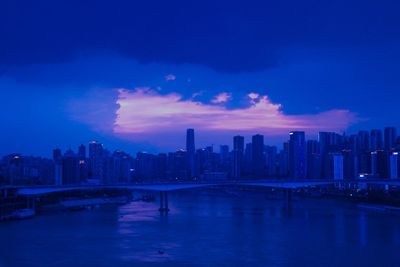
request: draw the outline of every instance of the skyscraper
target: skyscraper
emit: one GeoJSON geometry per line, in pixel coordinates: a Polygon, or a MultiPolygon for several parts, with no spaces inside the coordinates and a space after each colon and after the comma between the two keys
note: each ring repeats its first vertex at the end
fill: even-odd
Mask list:
{"type": "Polygon", "coordinates": [[[62,154],[61,149],[57,148],[53,150],[53,154],[54,170],[54,181],[55,185],[62,185],[62,154]]]}
{"type": "Polygon", "coordinates": [[[318,141],[314,140],[308,140],[307,143],[307,177],[310,179],[320,179],[322,174],[321,167],[321,156],[319,152],[319,146],[318,141]]]}
{"type": "Polygon", "coordinates": [[[277,147],[275,146],[265,146],[264,148],[266,168],[266,175],[270,177],[276,177],[277,173],[277,147]]]}
{"type": "Polygon", "coordinates": [[[343,180],[344,178],[344,162],[343,155],[340,153],[332,153],[328,156],[330,156],[331,172],[330,178],[337,180],[343,180]]]}
{"type": "Polygon", "coordinates": [[[232,173],[232,177],[235,179],[241,178],[243,169],[243,165],[244,145],[244,137],[242,136],[234,136],[233,141],[233,156],[232,173]]]}
{"type": "Polygon", "coordinates": [[[319,152],[321,156],[321,174],[322,178],[326,178],[330,176],[331,175],[331,171],[329,154],[330,152],[334,152],[333,148],[334,146],[335,133],[333,132],[320,132],[318,137],[319,147],[319,152]]]}
{"type": "Polygon", "coordinates": [[[187,165],[188,172],[190,176],[190,178],[192,178],[196,176],[195,167],[195,144],[194,129],[187,129],[186,135],[186,139],[187,165]]]}
{"type": "Polygon", "coordinates": [[[307,158],[306,149],[305,132],[291,132],[289,142],[289,170],[291,178],[300,179],[305,179],[307,176],[307,158]]]}
{"type": "Polygon", "coordinates": [[[395,148],[396,144],[397,135],[395,127],[386,127],[384,130],[384,147],[386,151],[390,151],[395,148]]]}
{"type": "Polygon", "coordinates": [[[370,151],[370,136],[368,131],[359,131],[358,135],[359,137],[359,143],[360,141],[359,148],[361,153],[364,153],[370,151]]]}
{"type": "Polygon", "coordinates": [[[72,150],[67,150],[69,151],[66,151],[62,159],[62,183],[63,185],[68,184],[77,184],[80,182],[79,179],[79,171],[78,158],[72,150]]]}
{"type": "Polygon", "coordinates": [[[88,177],[88,166],[86,158],[86,149],[85,145],[81,144],[78,149],[79,170],[80,181],[85,181],[88,177]]]}
{"type": "Polygon", "coordinates": [[[264,136],[259,134],[252,136],[252,168],[253,176],[257,178],[262,178],[265,174],[265,167],[264,146],[264,136]]]}
{"type": "Polygon", "coordinates": [[[102,180],[104,178],[103,175],[103,145],[100,143],[96,141],[92,141],[89,145],[89,178],[102,180]]]}
{"type": "Polygon", "coordinates": [[[383,144],[382,131],[379,129],[372,129],[370,133],[370,147],[371,151],[374,151],[383,149],[383,144]]]}
{"type": "Polygon", "coordinates": [[[86,160],[86,149],[85,145],[81,144],[78,149],[78,156],[79,160],[86,160]]]}

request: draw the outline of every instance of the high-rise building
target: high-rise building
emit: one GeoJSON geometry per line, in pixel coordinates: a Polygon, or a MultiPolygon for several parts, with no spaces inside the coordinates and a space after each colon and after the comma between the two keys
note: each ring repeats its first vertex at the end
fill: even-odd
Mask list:
{"type": "Polygon", "coordinates": [[[382,131],[379,129],[372,129],[370,133],[370,149],[371,151],[382,150],[383,148],[383,144],[382,131]]]}
{"type": "Polygon", "coordinates": [[[390,151],[394,149],[396,146],[396,141],[397,137],[396,128],[394,127],[386,127],[384,130],[384,147],[386,151],[390,151]]]}
{"type": "Polygon", "coordinates": [[[63,181],[62,180],[62,154],[61,149],[57,148],[53,150],[53,154],[54,170],[54,184],[60,186],[58,185],[62,185],[63,181]]]}
{"type": "Polygon", "coordinates": [[[330,178],[337,180],[343,180],[344,178],[344,159],[342,154],[340,153],[332,153],[328,156],[330,156],[331,163],[331,167],[332,173],[330,178]]]}
{"type": "Polygon", "coordinates": [[[94,179],[103,180],[104,157],[103,156],[103,145],[100,143],[96,141],[92,141],[89,145],[89,178],[94,179]]]}
{"type": "Polygon", "coordinates": [[[227,145],[221,145],[220,148],[220,157],[221,161],[225,161],[228,160],[229,156],[229,146],[227,145]]]}
{"type": "Polygon", "coordinates": [[[321,177],[321,156],[319,153],[319,145],[318,141],[314,140],[308,140],[307,143],[307,177],[310,179],[320,179],[321,177]]]}
{"type": "Polygon", "coordinates": [[[277,175],[277,147],[275,146],[265,146],[264,148],[266,167],[266,175],[270,177],[276,177],[277,175]]]}
{"type": "Polygon", "coordinates": [[[79,170],[80,180],[80,181],[84,181],[88,179],[88,166],[86,156],[86,149],[85,145],[81,144],[78,149],[79,170]]]}
{"type": "Polygon", "coordinates": [[[399,175],[398,170],[398,152],[392,152],[389,157],[389,178],[392,179],[398,179],[399,175]]]}
{"type": "Polygon", "coordinates": [[[346,149],[342,151],[344,168],[344,178],[350,180],[357,179],[359,176],[359,171],[358,173],[359,168],[359,164],[358,157],[352,150],[348,150],[346,149]]]}
{"type": "Polygon", "coordinates": [[[64,155],[62,159],[62,183],[63,185],[70,184],[78,184],[80,183],[79,174],[79,167],[78,158],[75,153],[71,150],[67,150],[64,155]]]}
{"type": "Polygon", "coordinates": [[[278,164],[279,172],[279,176],[284,177],[288,177],[289,173],[289,144],[288,142],[284,142],[283,145],[283,149],[280,151],[279,156],[278,164]]]}
{"type": "Polygon", "coordinates": [[[307,153],[306,148],[305,133],[300,131],[290,132],[289,145],[289,167],[290,177],[296,179],[303,179],[307,178],[307,153]]]}
{"type": "Polygon", "coordinates": [[[192,178],[196,176],[195,169],[196,171],[195,164],[195,144],[194,129],[187,129],[186,136],[186,144],[187,166],[188,172],[191,177],[192,178]]]}
{"type": "Polygon", "coordinates": [[[252,172],[252,167],[253,169],[252,162],[252,143],[248,143],[245,145],[244,158],[243,163],[243,167],[242,174],[243,174],[248,177],[251,176],[252,172]]]}
{"type": "Polygon", "coordinates": [[[369,152],[370,150],[370,136],[368,131],[360,131],[358,132],[359,142],[359,148],[361,153],[369,152]]]}
{"type": "Polygon", "coordinates": [[[53,150],[53,158],[54,162],[56,162],[60,163],[62,159],[62,153],[61,149],[57,148],[53,150]]]}
{"type": "Polygon", "coordinates": [[[264,146],[264,136],[259,134],[252,136],[252,173],[254,177],[258,178],[262,178],[265,174],[265,167],[264,146]]]}
{"type": "Polygon", "coordinates": [[[319,152],[321,156],[321,169],[322,173],[321,174],[322,178],[328,178],[330,175],[330,162],[329,153],[334,152],[335,137],[335,133],[333,132],[320,132],[318,137],[319,147],[319,152]]]}
{"type": "Polygon", "coordinates": [[[379,150],[371,152],[371,173],[374,177],[381,178],[385,179],[389,177],[389,167],[388,169],[389,163],[388,154],[386,151],[382,150],[379,150]]]}
{"type": "Polygon", "coordinates": [[[78,156],[79,160],[86,160],[86,149],[85,145],[81,144],[78,148],[78,156]]]}
{"type": "Polygon", "coordinates": [[[244,144],[244,137],[242,136],[234,136],[233,141],[233,157],[232,172],[232,176],[235,180],[242,177],[243,167],[244,144]]]}
{"type": "Polygon", "coordinates": [[[229,146],[227,145],[222,145],[221,144],[220,149],[218,164],[218,168],[217,166],[218,171],[224,172],[227,174],[231,172],[230,167],[230,159],[229,146]]]}

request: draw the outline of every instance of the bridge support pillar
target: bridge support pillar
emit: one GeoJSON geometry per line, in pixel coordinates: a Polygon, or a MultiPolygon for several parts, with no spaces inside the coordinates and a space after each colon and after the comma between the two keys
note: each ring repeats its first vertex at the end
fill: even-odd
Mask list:
{"type": "Polygon", "coordinates": [[[164,192],[165,196],[164,194],[165,204],[164,202],[165,207],[163,208],[165,208],[165,212],[169,212],[168,199],[168,192],[166,191],[164,192]]]}
{"type": "Polygon", "coordinates": [[[163,212],[167,213],[169,212],[168,201],[168,195],[167,191],[160,191],[160,206],[159,210],[162,214],[163,212]]]}

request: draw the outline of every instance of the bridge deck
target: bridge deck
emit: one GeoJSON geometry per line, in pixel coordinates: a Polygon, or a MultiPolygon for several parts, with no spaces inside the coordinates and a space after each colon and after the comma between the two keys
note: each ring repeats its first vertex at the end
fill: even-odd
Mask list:
{"type": "Polygon", "coordinates": [[[213,186],[219,186],[223,185],[228,186],[244,186],[265,187],[269,187],[285,189],[293,189],[317,186],[332,185],[338,182],[353,183],[361,183],[377,185],[400,186],[400,180],[355,180],[351,181],[347,180],[321,180],[319,181],[234,181],[230,182],[230,181],[211,183],[189,183],[167,184],[135,184],[113,185],[97,185],[89,186],[91,185],[79,186],[44,186],[22,187],[13,187],[17,189],[17,194],[22,195],[29,196],[42,195],[52,193],[72,191],[89,190],[118,189],[136,190],[157,191],[172,191],[197,188],[213,186]]]}

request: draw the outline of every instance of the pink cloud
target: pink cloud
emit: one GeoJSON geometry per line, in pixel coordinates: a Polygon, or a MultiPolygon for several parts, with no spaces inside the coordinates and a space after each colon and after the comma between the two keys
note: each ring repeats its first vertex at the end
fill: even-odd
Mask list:
{"type": "Polygon", "coordinates": [[[224,103],[229,102],[227,101],[231,100],[232,96],[231,94],[226,92],[223,92],[218,94],[210,101],[215,104],[224,103]]]}
{"type": "Polygon", "coordinates": [[[229,109],[221,105],[214,105],[198,102],[192,99],[184,99],[180,94],[174,93],[162,95],[155,91],[147,88],[140,88],[135,90],[119,89],[117,103],[119,107],[116,112],[116,117],[113,130],[117,135],[137,141],[152,137],[157,135],[160,143],[167,142],[168,136],[172,136],[177,133],[182,133],[188,127],[198,129],[207,136],[242,134],[262,133],[268,136],[286,135],[290,130],[303,130],[309,133],[316,133],[320,131],[342,131],[359,120],[356,114],[348,110],[342,109],[335,109],[315,114],[289,115],[284,113],[280,104],[273,103],[268,97],[254,93],[249,94],[249,107],[229,109]]]}

